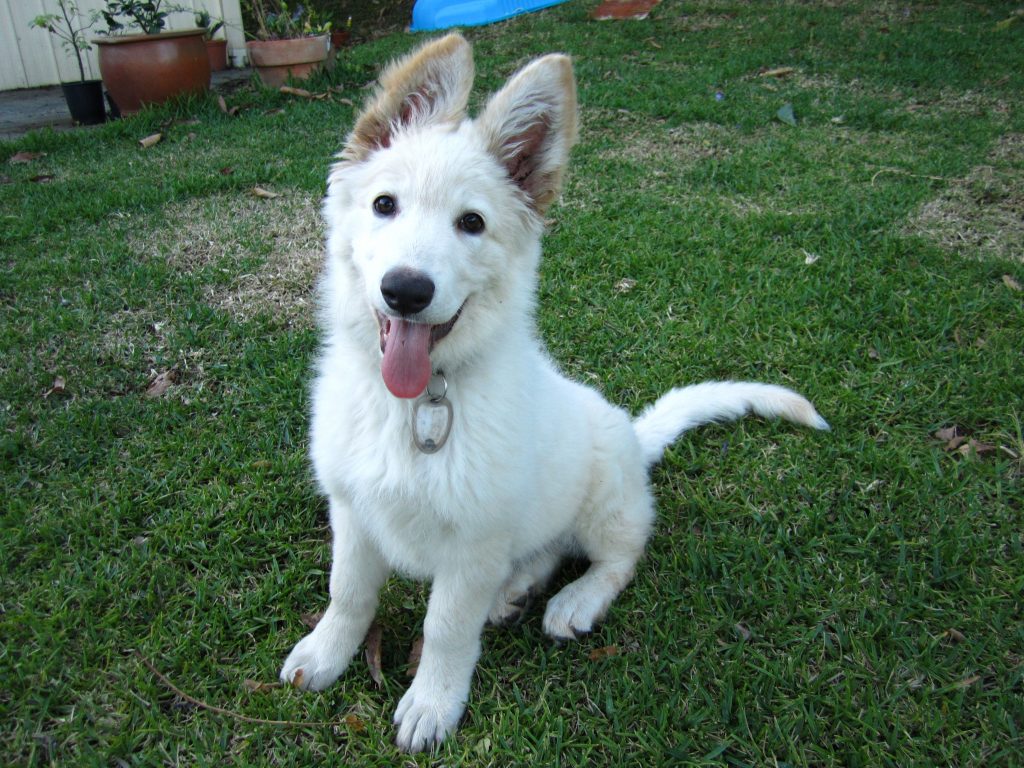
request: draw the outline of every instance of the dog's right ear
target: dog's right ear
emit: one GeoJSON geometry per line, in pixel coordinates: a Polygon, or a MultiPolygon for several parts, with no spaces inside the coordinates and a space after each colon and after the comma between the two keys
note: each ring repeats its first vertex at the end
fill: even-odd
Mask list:
{"type": "Polygon", "coordinates": [[[392,63],[381,76],[377,90],[358,119],[341,155],[343,160],[355,162],[363,160],[372,152],[389,146],[395,133],[407,127],[443,123],[458,123],[463,119],[474,77],[474,68],[471,45],[460,35],[451,34],[427,43],[410,54],[392,63]]]}

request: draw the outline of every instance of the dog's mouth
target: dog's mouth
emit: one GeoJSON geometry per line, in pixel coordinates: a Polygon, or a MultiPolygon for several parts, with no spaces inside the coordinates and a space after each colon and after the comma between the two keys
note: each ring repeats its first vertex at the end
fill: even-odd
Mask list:
{"type": "Polygon", "coordinates": [[[380,346],[383,357],[381,368],[383,379],[389,391],[395,396],[401,398],[416,398],[426,389],[433,371],[429,356],[435,345],[448,335],[463,312],[464,303],[452,318],[443,324],[434,325],[415,322],[404,318],[389,316],[377,311],[376,315],[379,328],[380,346]]]}

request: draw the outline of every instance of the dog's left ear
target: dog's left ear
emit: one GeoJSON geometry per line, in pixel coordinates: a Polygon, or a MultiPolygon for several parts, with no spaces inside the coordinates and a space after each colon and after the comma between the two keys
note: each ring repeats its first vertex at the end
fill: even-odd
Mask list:
{"type": "Polygon", "coordinates": [[[537,59],[522,69],[498,92],[492,96],[477,123],[490,151],[504,166],[513,182],[525,192],[533,208],[541,215],[559,194],[571,149],[577,138],[577,110],[576,87],[571,60],[566,55],[554,54],[537,59]]]}
{"type": "Polygon", "coordinates": [[[358,118],[342,153],[342,159],[350,161],[360,161],[376,150],[388,147],[395,133],[411,127],[445,123],[456,124],[463,119],[474,76],[472,49],[468,42],[458,34],[453,33],[428,42],[406,56],[392,63],[382,74],[376,92],[358,118]]]}

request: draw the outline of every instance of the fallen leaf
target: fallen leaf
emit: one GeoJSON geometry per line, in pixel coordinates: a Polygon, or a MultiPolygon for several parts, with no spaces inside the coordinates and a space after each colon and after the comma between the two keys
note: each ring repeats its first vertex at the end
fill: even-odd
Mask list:
{"type": "Polygon", "coordinates": [[[406,673],[407,677],[414,677],[418,669],[422,653],[424,641],[424,637],[419,637],[414,642],[408,657],[406,673]]]}
{"type": "Polygon", "coordinates": [[[993,452],[997,450],[996,446],[978,441],[971,437],[965,444],[959,446],[957,450],[961,455],[966,456],[975,455],[982,456],[993,452]]]}
{"type": "Polygon", "coordinates": [[[174,383],[177,378],[177,368],[173,367],[156,375],[149,384],[145,392],[145,396],[152,399],[163,396],[174,383]]]}
{"type": "Polygon", "coordinates": [[[587,658],[591,661],[599,661],[618,655],[619,651],[618,645],[613,645],[597,648],[590,651],[587,658]]]}
{"type": "Polygon", "coordinates": [[[234,170],[232,167],[224,167],[219,170],[219,173],[224,176],[233,174],[234,170]]]}
{"type": "Polygon", "coordinates": [[[304,98],[314,98],[314,94],[307,90],[301,88],[297,88],[289,86],[282,86],[278,89],[281,94],[292,95],[304,98]]]}
{"type": "Polygon", "coordinates": [[[310,629],[314,629],[324,615],[322,611],[315,613],[305,613],[300,616],[300,620],[304,625],[310,629]]]}
{"type": "Polygon", "coordinates": [[[52,395],[61,395],[65,393],[66,387],[66,383],[64,377],[56,376],[54,379],[50,389],[43,394],[43,398],[47,398],[52,395]]]}
{"type": "Polygon", "coordinates": [[[971,686],[978,682],[982,678],[976,675],[964,679],[954,684],[954,687],[963,689],[971,686]]]}
{"type": "Polygon", "coordinates": [[[860,492],[867,495],[883,485],[885,481],[877,478],[865,483],[858,481],[856,483],[860,492]]]}
{"type": "Polygon", "coordinates": [[[1021,291],[1022,287],[1020,283],[1009,274],[1004,274],[1002,277],[1002,281],[1006,287],[1012,290],[1017,291],[1021,291]]]}
{"type": "Polygon", "coordinates": [[[232,116],[237,115],[241,108],[238,106],[228,108],[226,101],[222,95],[218,97],[218,108],[225,114],[232,116]]]}
{"type": "Polygon", "coordinates": [[[952,628],[947,630],[944,634],[951,642],[956,643],[961,643],[966,640],[965,636],[959,631],[952,628]]]}
{"type": "Polygon", "coordinates": [[[476,743],[473,749],[476,754],[484,758],[492,749],[492,742],[490,738],[484,737],[476,743]]]}
{"type": "Polygon", "coordinates": [[[749,641],[752,637],[752,633],[750,629],[741,623],[737,623],[734,627],[738,634],[742,637],[744,641],[749,641]]]}
{"type": "Polygon", "coordinates": [[[367,632],[365,639],[365,657],[369,670],[371,678],[378,688],[382,687],[383,683],[383,677],[381,663],[382,635],[381,627],[375,619],[371,624],[367,632]]]}
{"type": "Polygon", "coordinates": [[[281,682],[272,682],[268,683],[246,678],[243,681],[243,687],[249,691],[255,693],[263,693],[281,686],[281,682]]]}
{"type": "Polygon", "coordinates": [[[28,163],[46,156],[46,152],[39,152],[19,151],[9,158],[9,162],[12,164],[19,164],[28,163]]]}
{"type": "Polygon", "coordinates": [[[792,104],[787,102],[777,111],[776,118],[782,122],[793,127],[797,126],[797,121],[792,104]]]}
{"type": "Polygon", "coordinates": [[[40,174],[30,178],[29,181],[37,183],[47,183],[55,179],[55,176],[51,174],[40,174]]]}
{"type": "Polygon", "coordinates": [[[761,72],[759,76],[762,77],[785,77],[795,72],[795,68],[790,66],[785,66],[771,69],[761,72]]]}
{"type": "Polygon", "coordinates": [[[350,99],[346,98],[341,98],[337,100],[343,104],[350,107],[354,106],[354,102],[350,99]]]}
{"type": "Polygon", "coordinates": [[[877,349],[873,347],[869,347],[867,354],[868,354],[869,359],[876,360],[880,360],[880,354],[877,349]]]}
{"type": "Polygon", "coordinates": [[[163,138],[162,133],[154,133],[139,140],[139,143],[142,148],[149,148],[160,142],[163,138]]]}
{"type": "Polygon", "coordinates": [[[803,250],[805,257],[804,265],[811,265],[819,260],[820,256],[814,253],[808,252],[807,250],[803,250]]]}
{"type": "Polygon", "coordinates": [[[278,197],[278,193],[273,192],[259,186],[253,187],[253,194],[257,197],[267,199],[272,199],[278,197]]]}
{"type": "Polygon", "coordinates": [[[941,429],[933,433],[934,437],[944,442],[943,450],[952,451],[960,447],[967,439],[962,430],[955,425],[953,426],[941,429]]]}
{"type": "Polygon", "coordinates": [[[359,716],[353,713],[348,713],[343,719],[348,728],[354,732],[360,733],[366,730],[366,724],[359,716]]]}
{"type": "Polygon", "coordinates": [[[629,293],[637,284],[637,280],[630,278],[624,278],[615,283],[614,288],[618,293],[629,293]]]}

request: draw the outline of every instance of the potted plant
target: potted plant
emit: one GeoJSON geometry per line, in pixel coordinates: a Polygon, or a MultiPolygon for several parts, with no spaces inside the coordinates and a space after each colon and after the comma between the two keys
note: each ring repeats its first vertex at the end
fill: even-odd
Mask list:
{"type": "Polygon", "coordinates": [[[343,29],[332,29],[330,33],[330,52],[326,65],[328,69],[333,69],[336,64],[338,58],[341,54],[341,50],[350,44],[351,40],[352,17],[348,15],[346,24],[343,29]]]}
{"type": "Polygon", "coordinates": [[[248,0],[248,7],[256,24],[255,39],[246,42],[250,62],[256,69],[262,82],[269,87],[280,87],[291,77],[297,80],[305,79],[323,65],[330,49],[330,22],[321,21],[313,10],[298,4],[293,12],[283,0],[248,0]]]}
{"type": "Polygon", "coordinates": [[[224,26],[224,20],[213,18],[206,9],[195,13],[195,22],[197,27],[203,29],[211,72],[218,72],[227,69],[227,40],[223,38],[215,38],[216,33],[224,26]]]}
{"type": "Polygon", "coordinates": [[[84,33],[97,22],[95,16],[91,16],[87,24],[82,22],[76,0],[55,0],[60,13],[43,14],[35,17],[29,25],[46,30],[60,39],[64,50],[75,54],[80,76],[78,81],[60,84],[74,123],[88,125],[104,122],[106,116],[104,106],[102,82],[95,79],[87,80],[82,56],[83,52],[92,49],[84,33]]]}
{"type": "Polygon", "coordinates": [[[164,30],[168,14],[184,10],[160,0],[107,0],[106,8],[100,12],[108,27],[107,36],[92,40],[98,47],[101,74],[111,99],[122,114],[131,114],[147,104],[158,104],[183,94],[205,92],[210,86],[210,64],[201,28],[169,32],[164,30]],[[122,34],[136,27],[142,33],[122,34]]]}

